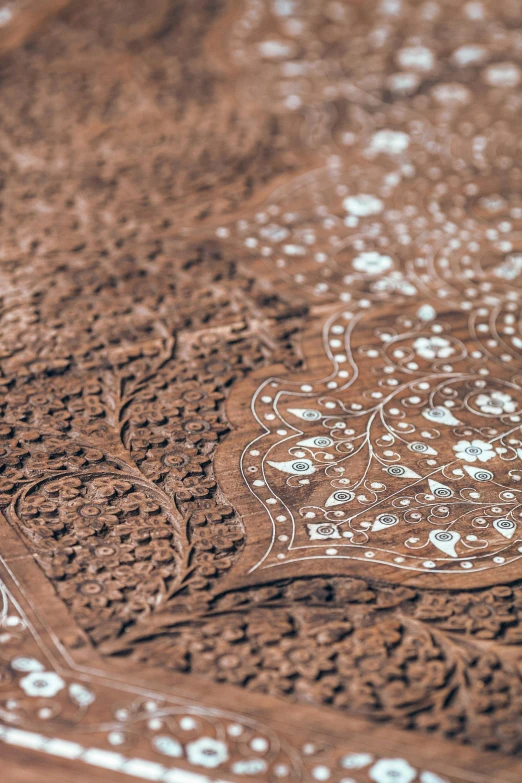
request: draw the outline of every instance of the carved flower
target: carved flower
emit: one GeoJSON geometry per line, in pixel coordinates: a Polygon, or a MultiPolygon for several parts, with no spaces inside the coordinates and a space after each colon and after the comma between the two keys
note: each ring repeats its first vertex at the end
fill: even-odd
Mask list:
{"type": "Polygon", "coordinates": [[[234,549],[239,542],[243,540],[243,534],[239,529],[223,525],[215,528],[196,528],[192,535],[193,542],[197,548],[206,551],[224,551],[234,549]]]}
{"type": "Polygon", "coordinates": [[[67,581],[59,584],[57,587],[60,596],[66,600],[70,600],[77,602],[81,605],[89,605],[99,607],[107,606],[109,601],[119,601],[123,599],[119,581],[112,579],[109,574],[102,574],[98,579],[85,579],[82,581],[67,581]]]}
{"type": "Polygon", "coordinates": [[[252,690],[264,693],[268,693],[276,696],[280,696],[286,693],[290,693],[294,687],[294,682],[291,678],[283,677],[279,671],[272,669],[261,669],[253,680],[248,684],[252,690]]]}
{"type": "Polygon", "coordinates": [[[475,438],[473,441],[460,440],[453,448],[457,457],[468,462],[476,462],[477,458],[481,462],[486,462],[495,457],[495,452],[489,443],[475,438]]]}
{"type": "Polygon", "coordinates": [[[219,504],[214,500],[209,499],[199,501],[197,510],[193,512],[190,518],[190,524],[197,526],[202,526],[207,523],[217,523],[234,513],[233,507],[227,504],[219,504]]]}
{"type": "Polygon", "coordinates": [[[298,674],[307,679],[314,680],[322,674],[334,671],[336,667],[332,659],[336,653],[331,647],[319,648],[298,640],[284,638],[279,649],[267,648],[265,656],[268,666],[272,660],[283,675],[290,677],[298,674]]]}
{"type": "Polygon", "coordinates": [[[176,494],[176,498],[182,502],[187,502],[195,498],[203,498],[208,496],[211,489],[215,487],[215,482],[211,477],[188,476],[182,481],[174,479],[171,483],[169,480],[169,487],[174,490],[176,494]]]}
{"type": "Polygon", "coordinates": [[[502,630],[516,622],[516,617],[513,612],[512,601],[512,590],[504,586],[498,586],[477,595],[470,593],[462,593],[456,596],[434,595],[427,595],[423,596],[416,610],[416,615],[419,619],[427,621],[435,621],[442,629],[471,633],[479,638],[490,639],[495,638],[502,630]]]}
{"type": "Polygon", "coordinates": [[[84,562],[87,570],[92,573],[95,573],[103,568],[108,569],[115,568],[121,564],[132,564],[135,559],[133,545],[116,544],[113,540],[109,539],[103,543],[95,546],[85,553],[84,562]]]}
{"type": "Polygon", "coordinates": [[[456,352],[448,339],[438,336],[431,336],[429,337],[420,337],[415,340],[413,344],[413,348],[418,355],[425,359],[431,360],[436,359],[446,359],[456,352]]]}
{"type": "Polygon", "coordinates": [[[42,671],[44,672],[34,671],[24,677],[20,682],[20,686],[28,696],[35,697],[49,698],[54,696],[65,687],[65,682],[60,676],[53,672],[42,671]]]}
{"type": "Polygon", "coordinates": [[[115,476],[102,476],[92,480],[91,485],[97,497],[104,498],[111,498],[117,495],[129,492],[132,488],[132,484],[128,481],[122,479],[115,476]]]}
{"type": "Polygon", "coordinates": [[[71,477],[66,477],[66,478],[53,481],[50,482],[43,487],[44,492],[48,495],[53,497],[58,496],[63,500],[69,500],[77,497],[80,493],[82,483],[79,478],[71,477]]]}
{"type": "Polygon", "coordinates": [[[137,547],[135,551],[136,558],[140,560],[146,560],[151,559],[155,562],[162,563],[168,563],[173,560],[176,554],[176,550],[168,541],[160,540],[155,540],[150,543],[137,547]]]}
{"type": "Polygon", "coordinates": [[[200,737],[202,738],[188,744],[186,748],[187,756],[190,763],[210,768],[214,768],[225,762],[228,758],[228,752],[227,745],[222,741],[209,737],[200,737]]]}
{"type": "Polygon", "coordinates": [[[476,399],[476,405],[480,408],[483,413],[497,415],[501,415],[504,413],[513,413],[516,409],[516,404],[513,399],[509,394],[498,391],[494,391],[488,394],[480,394],[476,399]]]}

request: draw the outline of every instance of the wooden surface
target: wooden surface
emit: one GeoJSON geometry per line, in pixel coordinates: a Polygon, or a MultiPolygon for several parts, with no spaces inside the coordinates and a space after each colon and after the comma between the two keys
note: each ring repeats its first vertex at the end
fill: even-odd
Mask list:
{"type": "Polygon", "coordinates": [[[0,457],[0,756],[7,782],[156,780],[168,783],[267,781],[354,783],[518,783],[522,774],[522,334],[521,2],[300,1],[296,0],[31,2],[0,8],[0,160],[1,164],[0,457]]]}

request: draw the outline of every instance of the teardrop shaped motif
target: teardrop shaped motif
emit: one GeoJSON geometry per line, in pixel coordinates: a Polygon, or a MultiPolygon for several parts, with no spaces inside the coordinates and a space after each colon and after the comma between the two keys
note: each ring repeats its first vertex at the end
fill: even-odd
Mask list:
{"type": "Polygon", "coordinates": [[[321,413],[314,409],[289,408],[288,412],[297,417],[302,419],[306,421],[316,421],[321,419],[321,413]]]}
{"type": "Polygon", "coordinates": [[[451,488],[444,484],[432,479],[428,479],[428,483],[430,488],[431,494],[440,499],[444,499],[453,496],[454,492],[451,488]]]}
{"type": "Polygon", "coordinates": [[[312,475],[316,470],[310,459],[296,459],[289,461],[278,462],[267,460],[268,464],[272,467],[280,471],[293,475],[312,475]]]}
{"type": "Polygon", "coordinates": [[[402,465],[394,465],[387,469],[388,474],[396,478],[422,478],[419,474],[408,468],[402,465]]]}
{"type": "Polygon", "coordinates": [[[503,536],[508,539],[512,538],[517,528],[516,524],[511,520],[505,518],[493,520],[493,527],[503,536]]]}
{"type": "Polygon", "coordinates": [[[330,507],[341,504],[346,503],[351,501],[355,496],[353,492],[345,490],[337,490],[329,496],[325,503],[325,507],[330,507]]]}
{"type": "Polygon", "coordinates": [[[433,530],[429,534],[429,539],[432,544],[441,551],[450,556],[455,558],[458,557],[455,547],[461,537],[459,533],[455,531],[433,530]]]}

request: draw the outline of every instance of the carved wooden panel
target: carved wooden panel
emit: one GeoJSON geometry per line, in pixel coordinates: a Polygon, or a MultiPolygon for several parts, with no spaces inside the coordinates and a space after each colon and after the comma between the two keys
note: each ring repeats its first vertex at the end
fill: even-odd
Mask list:
{"type": "Polygon", "coordinates": [[[522,175],[520,149],[522,102],[522,5],[519,1],[311,0],[31,2],[0,8],[1,179],[0,312],[0,747],[11,781],[143,779],[175,783],[266,781],[353,783],[517,783],[522,769],[522,175]],[[26,44],[16,47],[45,17],[47,22],[26,44]]]}

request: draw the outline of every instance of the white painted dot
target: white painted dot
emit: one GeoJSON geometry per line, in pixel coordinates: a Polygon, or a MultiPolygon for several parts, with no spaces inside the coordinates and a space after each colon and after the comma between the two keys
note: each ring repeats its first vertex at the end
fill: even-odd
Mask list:
{"type": "Polygon", "coordinates": [[[228,732],[229,736],[235,737],[240,736],[243,732],[243,728],[241,725],[237,724],[231,724],[227,729],[227,734],[228,732]]]}

